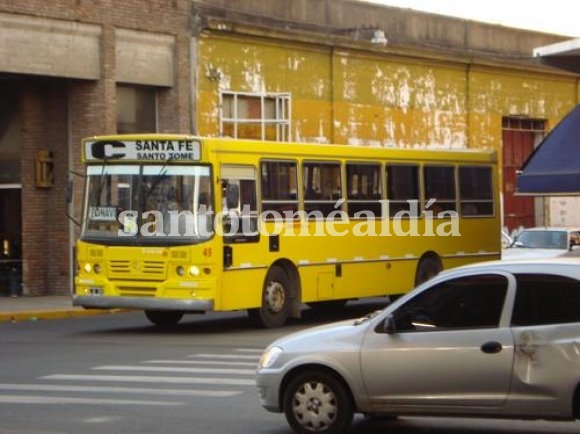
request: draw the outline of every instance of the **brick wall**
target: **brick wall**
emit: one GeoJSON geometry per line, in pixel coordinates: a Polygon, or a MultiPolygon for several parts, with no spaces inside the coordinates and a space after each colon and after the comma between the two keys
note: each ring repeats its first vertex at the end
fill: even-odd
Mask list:
{"type": "MultiPolygon", "coordinates": [[[[69,170],[82,172],[80,142],[82,137],[116,132],[116,114],[115,29],[129,29],[169,35],[175,37],[174,87],[159,90],[159,130],[163,132],[189,132],[191,123],[190,106],[190,0],[30,0],[23,2],[0,0],[0,13],[4,13],[85,23],[99,25],[102,30],[100,41],[100,79],[96,81],[71,80],[64,77],[44,78],[21,75],[18,81],[21,88],[20,108],[21,112],[21,136],[23,279],[24,293],[32,295],[55,294],[68,294],[70,287],[70,255],[72,242],[69,232],[78,235],[78,228],[66,218],[65,188],[69,170]],[[50,188],[36,188],[35,183],[35,155],[40,150],[51,150],[54,156],[54,185],[50,188]]],[[[82,197],[81,178],[72,176],[76,186],[71,214],[80,218],[80,204],[82,197]]]]}

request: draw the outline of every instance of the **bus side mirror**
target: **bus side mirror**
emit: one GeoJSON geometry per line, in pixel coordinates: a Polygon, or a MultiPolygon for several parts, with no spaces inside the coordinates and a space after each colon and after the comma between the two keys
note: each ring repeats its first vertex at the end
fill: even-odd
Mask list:
{"type": "Polygon", "coordinates": [[[239,207],[240,194],[239,185],[234,183],[228,183],[226,187],[226,207],[229,209],[235,209],[239,207]]]}
{"type": "MultiPolygon", "coordinates": [[[[80,226],[80,222],[71,214],[71,205],[73,202],[74,191],[74,187],[72,179],[68,178],[66,182],[65,189],[65,198],[67,205],[66,210],[66,214],[67,218],[73,222],[78,226],[80,226]]],[[[76,174],[74,171],[70,173],[76,174]]]]}
{"type": "Polygon", "coordinates": [[[65,190],[65,195],[66,203],[69,204],[72,202],[73,192],[74,188],[72,179],[67,179],[65,190]]]}

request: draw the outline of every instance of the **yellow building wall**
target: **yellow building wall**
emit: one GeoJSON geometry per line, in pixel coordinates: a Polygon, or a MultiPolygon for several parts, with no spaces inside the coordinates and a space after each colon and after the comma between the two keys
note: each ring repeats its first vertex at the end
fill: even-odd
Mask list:
{"type": "Polygon", "coordinates": [[[470,138],[469,147],[493,147],[501,150],[502,132],[502,116],[523,116],[546,120],[548,130],[552,128],[577,104],[576,81],[572,78],[568,79],[536,73],[516,72],[488,68],[474,69],[469,72],[469,92],[470,110],[468,134],[470,138]]]}
{"type": "Polygon", "coordinates": [[[292,118],[291,139],[297,141],[325,141],[331,143],[399,147],[494,148],[501,151],[502,116],[527,116],[546,120],[550,129],[578,102],[579,86],[577,78],[483,66],[362,52],[281,41],[269,42],[264,39],[238,36],[234,38],[208,33],[199,39],[197,49],[196,133],[205,136],[219,135],[219,89],[240,92],[289,92],[292,96],[292,118]]]}
{"type": "Polygon", "coordinates": [[[451,66],[433,65],[417,62],[404,62],[394,58],[357,56],[347,52],[336,53],[333,59],[335,92],[334,111],[335,125],[334,138],[337,143],[356,143],[397,147],[436,147],[461,148],[466,146],[466,77],[463,69],[451,66]]]}
{"type": "Polygon", "coordinates": [[[320,136],[329,137],[329,128],[331,124],[332,92],[330,73],[330,59],[328,52],[299,45],[285,45],[264,42],[254,39],[201,38],[198,45],[197,100],[197,133],[206,136],[216,136],[219,132],[219,90],[227,90],[239,92],[290,92],[292,96],[292,140],[301,141],[310,141],[320,136]],[[221,78],[217,80],[208,79],[212,70],[220,72],[221,78]]]}

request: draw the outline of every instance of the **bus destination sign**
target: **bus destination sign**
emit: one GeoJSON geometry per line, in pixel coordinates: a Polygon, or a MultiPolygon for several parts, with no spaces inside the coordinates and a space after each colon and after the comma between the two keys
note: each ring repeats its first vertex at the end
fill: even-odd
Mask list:
{"type": "Polygon", "coordinates": [[[187,139],[180,139],[178,140],[126,140],[122,141],[116,140],[94,140],[85,142],[85,155],[87,161],[104,160],[158,161],[199,161],[201,157],[201,144],[199,140],[187,139]]]}

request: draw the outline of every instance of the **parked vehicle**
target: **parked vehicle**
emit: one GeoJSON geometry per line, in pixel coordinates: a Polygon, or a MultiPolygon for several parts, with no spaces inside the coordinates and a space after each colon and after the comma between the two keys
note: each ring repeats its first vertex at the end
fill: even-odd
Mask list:
{"type": "Polygon", "coordinates": [[[257,374],[257,385],[260,402],[267,411],[284,413],[289,424],[299,434],[317,433],[334,434],[348,432],[354,412],[373,416],[424,415],[471,417],[571,420],[580,418],[580,260],[573,258],[556,259],[484,262],[443,272],[385,308],[362,318],[321,326],[284,337],[271,344],[262,355],[257,374]]]}
{"type": "Polygon", "coordinates": [[[513,242],[513,240],[509,234],[505,231],[502,230],[501,233],[501,245],[502,249],[505,249],[510,247],[513,242]]]}
{"type": "Polygon", "coordinates": [[[536,227],[520,230],[508,248],[502,250],[502,259],[527,259],[556,257],[566,254],[580,244],[580,232],[577,228],[555,227],[536,227]]]}

